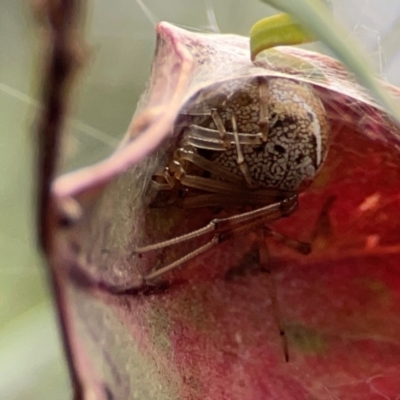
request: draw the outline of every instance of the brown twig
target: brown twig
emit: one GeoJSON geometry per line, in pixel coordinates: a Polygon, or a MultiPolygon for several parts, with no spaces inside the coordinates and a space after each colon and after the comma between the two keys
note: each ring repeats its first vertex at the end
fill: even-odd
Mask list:
{"type": "Polygon", "coordinates": [[[55,177],[57,166],[61,136],[68,107],[68,95],[71,82],[80,60],[81,51],[79,46],[78,33],[79,18],[84,2],[76,0],[40,0],[33,2],[34,10],[43,31],[43,43],[45,47],[45,54],[43,64],[43,71],[41,101],[43,108],[39,115],[37,123],[37,143],[38,153],[37,157],[38,191],[38,209],[37,220],[39,244],[45,255],[50,266],[50,278],[54,296],[58,309],[60,326],[71,377],[75,391],[75,400],[82,399],[82,386],[77,373],[74,368],[72,352],[68,338],[68,315],[61,273],[56,270],[54,241],[57,218],[57,207],[51,195],[51,185],[55,177]]]}
{"type": "Polygon", "coordinates": [[[43,67],[43,79],[41,96],[43,108],[38,120],[37,130],[38,152],[38,171],[39,175],[38,196],[38,211],[39,243],[46,255],[51,253],[53,235],[49,234],[52,230],[56,213],[55,206],[52,202],[50,191],[51,185],[55,175],[59,153],[60,140],[68,107],[68,94],[71,81],[79,63],[81,51],[77,43],[77,22],[82,2],[75,0],[48,0],[34,3],[36,13],[43,28],[43,40],[47,50],[43,67]]]}

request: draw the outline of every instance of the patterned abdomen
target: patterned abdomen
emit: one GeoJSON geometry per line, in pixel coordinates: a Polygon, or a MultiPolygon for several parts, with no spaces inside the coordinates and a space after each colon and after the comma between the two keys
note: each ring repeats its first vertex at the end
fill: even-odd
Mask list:
{"type": "MultiPolygon", "coordinates": [[[[238,121],[238,132],[243,133],[254,133],[255,135],[263,129],[260,123],[260,110],[263,105],[267,111],[267,119],[266,124],[267,142],[257,145],[242,145],[241,147],[245,161],[248,166],[253,182],[257,186],[287,190],[294,190],[313,178],[324,161],[327,152],[328,144],[329,127],[326,117],[324,107],[309,85],[282,78],[269,78],[265,83],[264,96],[254,96],[256,83],[242,95],[238,94],[233,98],[225,100],[224,109],[219,111],[228,131],[231,127],[230,115],[235,114],[238,121]],[[238,102],[239,98],[248,100],[246,104],[238,102]]],[[[213,154],[212,159],[235,174],[241,174],[237,161],[237,152],[235,146],[223,152],[217,152],[213,154]]]]}

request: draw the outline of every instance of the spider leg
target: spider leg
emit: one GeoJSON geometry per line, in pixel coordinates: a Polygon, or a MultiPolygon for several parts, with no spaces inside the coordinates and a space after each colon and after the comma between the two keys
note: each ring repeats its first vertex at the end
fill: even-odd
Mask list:
{"type": "Polygon", "coordinates": [[[203,245],[168,265],[154,271],[145,276],[144,280],[148,282],[180,266],[184,263],[194,258],[215,246],[233,237],[238,236],[258,228],[263,225],[269,220],[273,220],[279,218],[276,213],[266,214],[262,217],[258,213],[255,220],[244,215],[249,213],[247,213],[228,218],[220,219],[216,219],[212,221],[205,227],[186,235],[164,242],[137,249],[134,252],[141,253],[160,248],[160,246],[165,247],[185,241],[209,232],[214,232],[213,237],[203,245]]]}
{"type": "Polygon", "coordinates": [[[169,271],[178,267],[187,261],[194,258],[220,243],[230,238],[258,228],[262,226],[267,222],[273,221],[287,215],[291,214],[297,206],[297,196],[293,195],[283,200],[255,210],[235,215],[231,217],[216,219],[212,220],[210,223],[199,229],[183,235],[165,241],[150,245],[136,248],[132,253],[141,254],[151,251],[157,250],[184,242],[194,239],[209,233],[213,233],[213,237],[207,243],[168,265],[151,273],[144,277],[144,280],[148,281],[164,274],[169,271]]]}
{"type": "Polygon", "coordinates": [[[174,180],[171,175],[168,169],[169,168],[164,168],[160,170],[158,170],[154,173],[152,177],[151,184],[156,191],[162,191],[173,190],[176,185],[174,180]]]}
{"type": "Polygon", "coordinates": [[[190,150],[183,148],[179,148],[176,153],[178,160],[185,161],[189,162],[213,174],[214,175],[231,183],[239,184],[243,183],[243,178],[231,172],[219,164],[212,161],[208,160],[200,155],[190,150]]]}
{"type": "Polygon", "coordinates": [[[186,197],[178,200],[178,206],[184,209],[206,207],[233,207],[250,205],[254,207],[261,207],[266,204],[272,204],[281,200],[291,195],[291,193],[284,193],[273,190],[265,190],[261,191],[256,191],[248,193],[246,198],[246,194],[240,191],[234,191],[230,194],[214,193],[200,194],[186,197]]]}
{"type": "Polygon", "coordinates": [[[254,188],[255,186],[252,179],[248,165],[244,158],[241,148],[241,145],[239,141],[237,126],[236,118],[234,114],[233,113],[231,119],[232,123],[234,136],[237,153],[237,163],[247,183],[250,188],[254,188]]]}
{"type": "Polygon", "coordinates": [[[285,235],[283,235],[265,226],[264,230],[264,234],[274,238],[276,240],[281,242],[288,247],[292,248],[293,249],[302,254],[308,255],[311,251],[311,245],[308,243],[298,241],[292,238],[285,235]]]}
{"type": "Polygon", "coordinates": [[[177,152],[177,158],[174,163],[172,172],[181,185],[188,188],[192,188],[203,191],[207,193],[217,193],[230,196],[235,196],[239,204],[243,204],[242,198],[248,200],[246,204],[255,204],[252,200],[257,198],[260,200],[264,199],[263,204],[270,204],[271,197],[282,199],[282,197],[291,197],[293,192],[276,189],[259,189],[251,191],[244,184],[243,178],[226,170],[218,164],[208,160],[199,155],[185,149],[179,149],[177,152]],[[190,162],[199,167],[209,172],[217,177],[225,179],[227,181],[211,178],[207,178],[200,176],[187,174],[183,165],[185,161],[190,162]]]}
{"type": "Polygon", "coordinates": [[[228,136],[222,120],[217,110],[218,109],[212,109],[211,112],[211,116],[216,127],[217,127],[220,137],[223,142],[223,145],[225,149],[229,149],[231,147],[231,143],[228,136]]]}
{"type": "Polygon", "coordinates": [[[235,215],[230,217],[217,219],[213,220],[203,227],[199,229],[183,235],[165,241],[150,245],[136,248],[133,253],[140,254],[178,244],[201,236],[205,234],[213,232],[218,233],[227,233],[242,225],[246,225],[252,222],[256,222],[258,224],[263,224],[267,222],[273,221],[287,215],[291,214],[297,206],[297,195],[293,195],[283,200],[248,212],[235,215]]]}
{"type": "Polygon", "coordinates": [[[260,235],[258,235],[258,244],[259,256],[261,271],[264,272],[267,278],[268,288],[270,296],[273,313],[279,332],[282,344],[285,360],[287,363],[289,360],[288,342],[281,315],[277,295],[276,286],[272,276],[271,271],[269,267],[269,258],[268,249],[266,245],[265,239],[265,235],[264,230],[260,230],[260,235]]]}
{"type": "MultiPolygon", "coordinates": [[[[227,150],[222,139],[219,130],[208,128],[195,124],[191,124],[185,135],[184,143],[200,149],[205,149],[223,152],[227,150]]],[[[259,145],[263,143],[261,134],[238,133],[239,142],[244,145],[259,145]]],[[[230,146],[235,144],[235,138],[233,132],[224,131],[224,135],[229,143],[230,146]]]]}

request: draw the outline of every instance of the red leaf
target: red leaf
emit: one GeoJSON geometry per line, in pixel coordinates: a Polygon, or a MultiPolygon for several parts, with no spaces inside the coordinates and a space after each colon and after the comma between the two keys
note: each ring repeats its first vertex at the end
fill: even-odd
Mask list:
{"type": "MultiPolygon", "coordinates": [[[[76,367],[87,390],[99,390],[116,399],[337,399],[396,398],[400,392],[397,376],[400,372],[400,320],[398,316],[400,297],[400,196],[399,129],[351,78],[339,63],[322,55],[291,48],[279,48],[266,54],[253,65],[250,61],[247,39],[230,35],[208,35],[190,33],[162,23],[158,28],[158,47],[148,90],[130,127],[129,140],[104,163],[59,179],[54,186],[54,195],[63,208],[73,196],[82,206],[82,216],[73,228],[58,230],[59,273],[64,279],[70,317],[69,326],[76,367]],[[312,84],[326,106],[333,132],[329,154],[324,167],[311,186],[301,194],[298,211],[274,224],[274,229],[293,238],[312,243],[313,253],[305,256],[270,240],[271,266],[289,345],[290,362],[284,362],[281,341],[271,307],[267,279],[257,271],[258,260],[254,245],[255,234],[238,237],[222,244],[165,276],[167,284],[141,290],[141,277],[155,265],[165,265],[202,243],[201,239],[141,256],[133,255],[135,246],[167,239],[203,226],[215,217],[211,210],[154,209],[149,207],[145,196],[148,181],[168,148],[175,144],[170,132],[179,110],[191,96],[208,85],[228,79],[258,75],[295,78],[312,84]],[[113,292],[134,289],[124,295],[113,292]]],[[[399,97],[397,88],[390,89],[399,97]]]]}

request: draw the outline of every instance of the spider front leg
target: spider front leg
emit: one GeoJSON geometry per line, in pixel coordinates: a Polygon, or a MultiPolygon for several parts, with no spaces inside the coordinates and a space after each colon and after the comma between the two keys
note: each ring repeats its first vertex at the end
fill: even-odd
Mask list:
{"type": "Polygon", "coordinates": [[[234,113],[231,118],[236,147],[237,155],[237,163],[247,183],[249,188],[253,188],[256,187],[251,176],[251,174],[247,163],[244,158],[242,151],[241,146],[239,139],[236,118],[234,113]]]}
{"type": "Polygon", "coordinates": [[[231,116],[232,132],[227,133],[221,117],[216,109],[212,109],[210,113],[217,130],[206,128],[196,125],[190,125],[190,129],[184,140],[185,145],[200,149],[212,150],[218,152],[222,152],[231,148],[232,144],[236,147],[236,162],[245,180],[247,187],[254,188],[258,186],[253,181],[248,165],[243,155],[242,146],[246,144],[256,146],[261,144],[264,137],[262,131],[258,134],[244,134],[238,132],[236,113],[231,112],[231,116]]]}
{"type": "Polygon", "coordinates": [[[231,143],[229,139],[228,135],[222,120],[217,110],[212,108],[211,112],[211,116],[215,125],[216,126],[221,139],[223,141],[223,145],[225,149],[229,149],[231,147],[231,143]]]}

